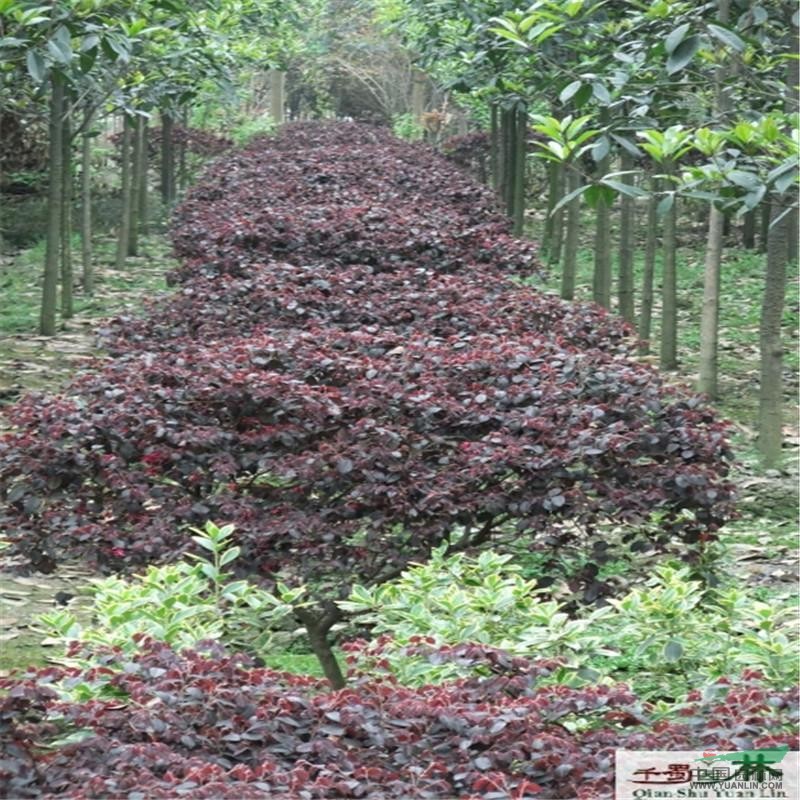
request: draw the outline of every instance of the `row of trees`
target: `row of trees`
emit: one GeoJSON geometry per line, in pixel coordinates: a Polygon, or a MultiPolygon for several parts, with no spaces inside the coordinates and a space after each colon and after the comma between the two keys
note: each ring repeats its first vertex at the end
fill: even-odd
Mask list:
{"type": "Polygon", "coordinates": [[[27,0],[0,0],[0,78],[0,112],[13,110],[13,99],[25,93],[48,120],[47,155],[48,217],[40,325],[42,335],[55,334],[58,312],[65,319],[73,315],[72,206],[81,208],[82,271],[81,284],[85,295],[94,293],[92,234],[93,139],[109,128],[109,119],[121,116],[120,159],[121,207],[116,263],[121,268],[127,256],[137,254],[137,233],[148,218],[148,127],[153,119],[160,117],[160,191],[165,208],[174,205],[177,190],[174,126],[187,118],[189,107],[213,87],[216,92],[230,83],[236,65],[253,64],[263,71],[276,63],[281,41],[278,6],[273,0],[232,0],[222,3],[191,3],[184,0],[149,0],[135,3],[124,0],[83,0],[79,3],[60,1],[45,5],[27,0]],[[80,203],[73,202],[78,170],[80,203]]]}
{"type": "Polygon", "coordinates": [[[513,2],[464,3],[453,1],[379,0],[380,12],[435,78],[463,95],[467,103],[482,103],[490,109],[492,177],[521,233],[526,205],[524,192],[525,144],[534,128],[534,155],[545,163],[548,177],[547,219],[542,244],[551,265],[561,265],[561,296],[573,298],[582,202],[590,207],[595,218],[593,299],[636,325],[646,347],[651,338],[656,254],[662,252],[660,364],[665,369],[677,368],[677,315],[676,228],[680,213],[689,208],[706,218],[707,236],[701,330],[699,390],[715,398],[719,393],[717,342],[724,235],[734,220],[743,219],[744,244],[753,248],[758,227],[767,263],[761,330],[761,383],[759,444],[767,464],[778,461],[781,444],[781,322],[788,262],[797,256],[797,59],[797,13],[792,2],[749,3],[726,0],[703,4],[675,1],[598,3],[581,0],[538,0],[522,13],[513,2]],[[637,204],[647,205],[644,275],[636,311],[633,262],[637,204]],[[619,216],[618,240],[611,242],[611,212],[616,205],[619,216]],[[612,255],[616,249],[617,275],[612,274],[612,255]]]}

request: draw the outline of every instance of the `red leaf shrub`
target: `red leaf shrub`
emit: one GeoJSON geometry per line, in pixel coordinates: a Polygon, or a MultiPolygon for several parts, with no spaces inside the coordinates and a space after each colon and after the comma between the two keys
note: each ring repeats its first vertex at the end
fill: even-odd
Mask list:
{"type": "Polygon", "coordinates": [[[146,349],[183,347],[183,335],[204,341],[233,336],[249,336],[257,331],[325,325],[346,330],[385,330],[403,334],[423,334],[443,338],[465,334],[485,333],[507,338],[536,333],[558,344],[582,349],[599,348],[606,352],[623,355],[633,352],[632,331],[624,322],[594,304],[567,303],[554,296],[540,294],[505,277],[476,270],[447,276],[422,268],[389,273],[362,266],[333,267],[328,264],[294,265],[283,262],[252,263],[247,279],[225,275],[214,278],[195,278],[168,298],[151,306],[145,318],[126,317],[115,320],[104,332],[106,346],[116,355],[133,347],[146,349]]]}
{"type": "Polygon", "coordinates": [[[235,523],[251,566],[263,574],[284,569],[307,578],[379,580],[463,527],[479,542],[503,533],[567,543],[575,536],[563,523],[642,522],[657,508],[665,517],[646,545],[660,550],[676,538],[691,542],[715,529],[729,512],[729,487],[718,475],[726,450],[721,427],[698,403],[678,398],[660,385],[653,371],[596,348],[569,348],[562,338],[519,332],[512,338],[481,332],[438,338],[421,333],[338,329],[312,326],[230,337],[204,345],[192,338],[169,339],[170,352],[135,351],[75,380],[67,397],[56,400],[30,395],[8,413],[17,432],[6,436],[0,450],[0,473],[9,490],[6,518],[20,548],[60,555],[79,549],[91,559],[119,565],[175,556],[187,540],[180,525],[220,519],[235,523]]]}
{"type": "Polygon", "coordinates": [[[493,193],[478,185],[430,149],[401,142],[383,130],[355,124],[322,125],[297,123],[285,127],[277,140],[263,139],[212,167],[177,210],[173,237],[177,254],[186,264],[172,276],[183,281],[198,274],[215,275],[223,272],[248,277],[253,261],[278,257],[300,264],[327,260],[339,265],[364,264],[378,271],[426,267],[442,272],[455,272],[476,264],[485,270],[514,270],[529,274],[537,269],[535,244],[510,237],[510,221],[498,211],[493,193]]]}
{"type": "Polygon", "coordinates": [[[765,690],[755,673],[745,676],[733,686],[718,686],[708,699],[691,698],[685,709],[685,722],[654,724],[626,686],[574,688],[538,685],[554,665],[511,658],[480,647],[461,648],[458,657],[491,662],[495,677],[463,680],[440,686],[409,689],[388,683],[364,681],[340,692],[327,692],[319,681],[250,667],[239,658],[187,652],[180,657],[164,646],[151,646],[109,680],[122,697],[79,704],[60,702],[36,681],[49,683],[63,676],[72,684],[92,676],[48,670],[0,682],[7,695],[0,700],[1,735],[7,756],[0,763],[0,794],[21,797],[102,798],[203,798],[494,797],[591,798],[612,796],[614,749],[737,749],[786,744],[796,748],[797,693],[765,690]],[[37,747],[53,738],[57,724],[44,718],[47,712],[63,718],[64,724],[87,731],[89,737],[45,752],[37,747]],[[569,730],[572,719],[581,721],[575,733],[569,730]]]}

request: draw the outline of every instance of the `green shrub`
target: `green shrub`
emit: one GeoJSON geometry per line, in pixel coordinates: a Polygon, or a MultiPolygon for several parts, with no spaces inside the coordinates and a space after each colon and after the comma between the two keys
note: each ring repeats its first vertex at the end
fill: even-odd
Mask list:
{"type": "Polygon", "coordinates": [[[233,526],[218,527],[210,522],[192,538],[209,555],[160,567],[149,567],[145,573],[126,579],[115,576],[93,582],[92,625],[82,626],[71,612],[63,610],[41,615],[40,622],[49,638],[63,644],[77,642],[85,646],[79,658],[64,657],[61,662],[85,666],[92,662],[92,653],[98,648],[118,648],[131,655],[138,651],[140,638],[148,637],[168,644],[177,650],[193,647],[203,640],[216,640],[234,650],[242,650],[258,656],[269,653],[287,634],[280,629],[301,599],[303,589],[291,590],[279,583],[277,596],[243,580],[233,581],[225,570],[239,555],[239,548],[230,544],[233,526]]]}
{"type": "Polygon", "coordinates": [[[572,619],[557,601],[544,599],[534,580],[526,580],[510,556],[486,551],[475,559],[461,554],[446,556],[444,547],[434,552],[429,563],[407,569],[396,581],[371,589],[357,585],[341,608],[361,614],[360,620],[372,626],[373,633],[384,637],[370,658],[370,648],[362,650],[360,668],[374,670],[380,662],[403,683],[418,685],[474,673],[472,668],[430,657],[437,647],[470,643],[486,644],[528,658],[562,658],[565,666],[554,675],[554,681],[565,683],[626,681],[643,697],[670,699],[748,668],[760,670],[769,684],[781,688],[793,685],[797,677],[795,652],[797,637],[794,610],[758,601],[739,588],[704,589],[700,583],[690,579],[688,568],[660,565],[648,583],[607,606],[572,619]]]}
{"type": "Polygon", "coordinates": [[[267,112],[257,117],[243,120],[232,129],[230,135],[237,146],[242,146],[248,143],[255,137],[265,135],[270,135],[274,133],[277,127],[273,119],[267,112]]]}
{"type": "Polygon", "coordinates": [[[415,119],[413,113],[404,113],[393,118],[392,125],[393,134],[400,138],[411,141],[421,140],[424,136],[425,130],[415,119]]]}
{"type": "Polygon", "coordinates": [[[461,554],[445,556],[447,544],[433,551],[428,562],[405,571],[398,580],[371,589],[355,586],[348,600],[338,603],[344,610],[361,614],[360,621],[372,625],[373,634],[390,634],[394,645],[381,652],[400,681],[414,685],[445,680],[462,674],[455,663],[432,664],[412,646],[419,637],[431,638],[435,645],[477,643],[503,649],[516,655],[559,657],[576,670],[595,653],[606,653],[600,637],[591,631],[611,610],[601,609],[590,612],[581,619],[570,619],[558,602],[543,599],[534,581],[525,580],[510,556],[487,551],[474,558],[461,554]]]}

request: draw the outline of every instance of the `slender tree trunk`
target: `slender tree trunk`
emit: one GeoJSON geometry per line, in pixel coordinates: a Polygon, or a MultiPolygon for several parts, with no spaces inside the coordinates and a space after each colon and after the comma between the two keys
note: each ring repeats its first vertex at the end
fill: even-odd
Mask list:
{"type": "Polygon", "coordinates": [[[756,218],[756,209],[752,209],[744,215],[742,230],[742,246],[746,249],[755,250],[756,218]]]}
{"type": "Polygon", "coordinates": [[[49,116],[49,143],[48,148],[49,178],[47,213],[48,219],[41,313],[40,314],[40,331],[42,335],[51,336],[56,332],[56,312],[60,249],[61,243],[63,164],[63,118],[65,102],[65,91],[63,77],[53,70],[50,80],[51,90],[49,116]]]}
{"type": "Polygon", "coordinates": [[[505,187],[506,193],[505,202],[507,215],[512,218],[514,214],[514,192],[516,173],[516,161],[517,157],[516,136],[516,125],[517,119],[514,109],[505,111],[506,164],[505,168],[506,180],[505,187]]]}
{"type": "Polygon", "coordinates": [[[759,253],[766,253],[768,244],[771,215],[771,199],[767,196],[760,205],[761,213],[759,231],[759,253]]]}
{"type": "MultiPolygon", "coordinates": [[[[787,220],[787,248],[788,260],[790,264],[794,264],[798,263],[798,240],[800,237],[800,220],[796,210],[792,210],[788,215],[787,220]]],[[[795,195],[794,203],[797,204],[797,198],[795,195]]]]}
{"type": "Polygon", "coordinates": [[[506,209],[508,202],[508,188],[510,180],[509,167],[509,162],[511,158],[510,149],[510,136],[509,113],[508,109],[499,108],[499,135],[498,139],[499,145],[499,180],[498,191],[501,207],[506,209]]]}
{"type": "Polygon", "coordinates": [[[719,209],[712,205],[710,209],[704,269],[704,287],[700,326],[700,342],[698,391],[715,400],[718,396],[718,331],[721,277],[721,267],[724,237],[724,215],[719,209]]]}
{"type": "MultiPolygon", "coordinates": [[[[758,445],[763,464],[768,467],[776,466],[781,459],[782,437],[782,363],[783,349],[781,331],[786,285],[788,217],[784,216],[769,229],[765,283],[760,324],[760,380],[759,403],[758,445]]],[[[782,204],[774,197],[771,204],[773,221],[783,213],[782,204]]]]}
{"type": "MultiPolygon", "coordinates": [[[[786,71],[785,108],[788,114],[796,114],[800,109],[800,88],[800,62],[796,56],[800,47],[800,31],[793,17],[797,12],[797,2],[785,2],[783,6],[785,29],[791,31],[788,52],[796,57],[786,59],[786,71]]],[[[792,190],[791,200],[796,209],[790,212],[787,218],[787,237],[788,259],[789,263],[798,263],[798,241],[800,237],[800,219],[795,205],[798,199],[798,193],[796,185],[792,190]]]]}
{"type": "Polygon", "coordinates": [[[143,117],[137,115],[131,124],[132,161],[130,185],[130,194],[129,235],[128,239],[127,256],[138,256],[139,214],[139,193],[141,184],[140,173],[142,169],[143,149],[143,141],[139,131],[143,117]]]}
{"type": "MultiPolygon", "coordinates": [[[[553,266],[558,265],[561,260],[565,231],[565,210],[563,206],[553,214],[551,242],[548,252],[548,263],[553,266]]],[[[555,203],[556,204],[562,199],[565,193],[566,185],[566,173],[564,165],[556,163],[557,173],[555,203]]]]}
{"type": "Polygon", "coordinates": [[[72,127],[69,115],[69,104],[65,104],[65,115],[63,123],[62,143],[63,147],[62,179],[61,230],[61,314],[64,319],[72,318],[74,314],[74,300],[73,296],[74,286],[72,252],[72,215],[73,193],[72,127]]]}
{"type": "Polygon", "coordinates": [[[141,140],[141,162],[139,166],[138,177],[139,182],[137,194],[138,204],[138,214],[140,233],[147,235],[149,226],[148,221],[149,208],[148,197],[148,134],[147,130],[148,126],[148,121],[146,117],[140,117],[140,128],[137,132],[141,140]]]}
{"type": "Polygon", "coordinates": [[[94,277],[92,243],[92,203],[91,180],[91,139],[92,113],[88,112],[81,138],[81,246],[82,268],[82,283],[84,295],[90,296],[94,294],[94,277]]]}
{"type": "MultiPolygon", "coordinates": [[[[561,281],[561,297],[568,300],[574,299],[576,278],[580,225],[580,214],[581,200],[579,195],[570,200],[567,206],[566,232],[561,281]]],[[[567,187],[569,192],[577,191],[581,184],[581,175],[577,168],[571,165],[567,169],[567,187]]]]}
{"type": "MultiPolygon", "coordinates": [[[[676,260],[677,238],[676,234],[677,216],[677,197],[666,214],[664,221],[662,275],[662,316],[660,350],[660,364],[662,369],[672,370],[677,368],[678,364],[677,352],[677,277],[676,260]]],[[[664,166],[667,174],[671,174],[674,165],[668,164],[664,166]]]]}
{"type": "MultiPolygon", "coordinates": [[[[611,244],[610,230],[611,212],[610,205],[602,198],[597,201],[595,223],[594,254],[593,299],[596,303],[608,309],[611,307],[611,291],[612,283],[611,254],[610,250],[611,244]]],[[[596,173],[599,178],[609,173],[610,159],[607,154],[597,165],[596,173]]]]}
{"type": "Polygon", "coordinates": [[[498,109],[497,104],[493,103],[490,110],[490,168],[492,187],[495,191],[499,191],[500,185],[500,135],[498,119],[498,109]]]}
{"type": "MultiPolygon", "coordinates": [[[[178,184],[181,192],[184,192],[188,185],[187,147],[185,139],[182,139],[179,145],[178,166],[178,184]]],[[[189,123],[189,110],[185,107],[182,111],[181,120],[183,128],[188,131],[189,123]]]]}
{"type": "MultiPolygon", "coordinates": [[[[698,390],[716,400],[718,396],[718,348],[721,275],[722,256],[725,242],[730,234],[731,218],[711,203],[709,208],[707,240],[705,253],[703,302],[701,311],[698,390]]],[[[729,70],[725,62],[720,62],[715,71],[714,83],[716,112],[721,118],[726,119],[731,105],[728,93],[729,70]]],[[[718,0],[717,16],[720,22],[727,25],[730,21],[730,0],[718,0]]]]}
{"type": "Polygon", "coordinates": [[[651,195],[648,201],[647,218],[647,232],[644,257],[641,304],[638,332],[641,343],[639,350],[640,354],[647,355],[650,351],[650,341],[652,333],[652,313],[654,301],[654,284],[655,264],[657,248],[657,230],[658,224],[657,213],[659,184],[657,179],[652,179],[651,195]]]}
{"type": "Polygon", "coordinates": [[[328,621],[324,618],[320,619],[312,612],[299,608],[295,613],[306,629],[312,649],[333,689],[341,689],[347,684],[329,641],[327,635],[333,623],[328,621]]]}
{"type": "Polygon", "coordinates": [[[171,210],[175,200],[175,173],[174,142],[173,138],[174,120],[172,114],[168,112],[162,112],[161,116],[162,124],[161,155],[161,185],[162,201],[166,210],[171,210]]]}
{"type": "Polygon", "coordinates": [[[272,69],[269,71],[270,81],[270,112],[271,118],[276,125],[282,125],[285,121],[285,72],[277,69],[272,69]]]}
{"type": "MultiPolygon", "coordinates": [[[[620,223],[618,292],[619,314],[632,325],[635,319],[634,300],[634,248],[633,237],[635,224],[634,217],[635,211],[633,198],[622,193],[620,204],[620,223]]],[[[628,152],[623,150],[621,158],[621,170],[628,173],[634,168],[634,162],[632,157],[628,152]]],[[[623,174],[621,180],[628,185],[633,185],[634,181],[632,174],[623,174]]]]}
{"type": "Polygon", "coordinates": [[[553,247],[555,220],[552,212],[561,197],[560,185],[560,165],[556,162],[548,161],[546,166],[548,187],[546,213],[543,231],[541,239],[541,251],[548,264],[552,264],[551,254],[553,247]]]}
{"type": "Polygon", "coordinates": [[[120,215],[115,266],[120,270],[124,268],[130,240],[131,204],[132,199],[131,182],[131,154],[132,120],[125,114],[121,147],[121,198],[122,202],[120,215]]]}
{"type": "Polygon", "coordinates": [[[516,116],[515,137],[515,168],[513,187],[513,231],[516,236],[522,236],[524,229],[526,173],[527,131],[528,110],[523,107],[518,109],[516,116]]]}

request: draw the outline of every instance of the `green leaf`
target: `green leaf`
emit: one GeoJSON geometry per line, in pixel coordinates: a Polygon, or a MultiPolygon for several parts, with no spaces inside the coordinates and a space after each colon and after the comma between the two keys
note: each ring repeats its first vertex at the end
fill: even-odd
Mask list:
{"type": "Polygon", "coordinates": [[[648,196],[648,192],[640,188],[633,185],[618,181],[611,180],[607,178],[603,178],[602,183],[611,187],[618,192],[631,197],[636,198],[644,197],[648,196]]]}
{"type": "Polygon", "coordinates": [[[728,180],[735,185],[740,186],[750,191],[754,191],[761,183],[757,175],[756,174],[739,170],[734,170],[727,174],[728,180]]]}
{"type": "Polygon", "coordinates": [[[588,205],[593,209],[602,203],[607,206],[611,206],[616,196],[616,191],[609,186],[598,184],[593,184],[588,187],[585,194],[588,205]]]}
{"type": "Polygon", "coordinates": [[[773,184],[775,190],[782,195],[797,179],[797,162],[793,159],[788,159],[777,167],[770,171],[767,179],[769,183],[773,184]]]}
{"type": "Polygon", "coordinates": [[[601,104],[608,105],[611,103],[611,97],[606,87],[601,83],[592,83],[592,91],[594,96],[601,104]]]}
{"type": "Polygon", "coordinates": [[[668,74],[672,75],[682,69],[689,63],[700,48],[701,44],[701,37],[697,35],[693,35],[682,41],[670,55],[667,61],[666,69],[668,74]]]}
{"type": "Polygon", "coordinates": [[[216,543],[203,536],[193,536],[192,539],[194,541],[202,547],[208,550],[214,552],[216,549],[216,543]]]}
{"type": "Polygon", "coordinates": [[[736,33],[729,29],[718,24],[709,23],[707,26],[710,34],[724,44],[737,52],[742,52],[745,48],[745,43],[736,33]]]}
{"type": "Polygon", "coordinates": [[[100,41],[100,37],[96,34],[92,33],[85,36],[82,40],[80,46],[80,51],[85,52],[91,50],[95,48],[99,45],[100,41]]]}
{"type": "Polygon", "coordinates": [[[578,108],[584,105],[592,96],[592,84],[584,83],[575,95],[573,99],[573,105],[578,108]]]}
{"type": "Polygon", "coordinates": [[[685,38],[691,26],[691,23],[684,23],[670,33],[666,38],[664,42],[665,49],[668,54],[672,54],[685,38]]]}
{"type": "Polygon", "coordinates": [[[666,194],[659,202],[656,209],[656,213],[659,218],[664,216],[672,209],[675,199],[673,194],[666,194]]]}
{"type": "Polygon", "coordinates": [[[578,91],[583,86],[583,82],[579,80],[575,80],[567,85],[559,94],[559,100],[562,104],[566,104],[578,91]]]}
{"type": "Polygon", "coordinates": [[[602,136],[592,148],[592,156],[595,162],[598,163],[604,159],[609,154],[610,148],[610,139],[606,136],[602,136]]]}
{"type": "Polygon", "coordinates": [[[665,660],[670,663],[678,662],[683,655],[684,649],[681,643],[676,640],[670,640],[664,647],[663,655],[665,660]]]}
{"type": "Polygon", "coordinates": [[[220,565],[224,566],[230,563],[234,560],[239,556],[241,552],[241,548],[238,546],[236,546],[231,548],[224,552],[220,560],[220,565]]]}
{"type": "Polygon", "coordinates": [[[40,54],[34,50],[29,50],[26,56],[26,64],[28,72],[36,83],[42,83],[45,78],[47,70],[46,63],[40,54]]]}
{"type": "Polygon", "coordinates": [[[574,199],[582,195],[590,188],[589,185],[584,185],[570,192],[561,199],[553,208],[551,212],[551,216],[574,199]]]}
{"type": "Polygon", "coordinates": [[[65,65],[70,63],[73,56],[71,44],[71,37],[67,27],[61,26],[55,30],[53,37],[47,42],[47,49],[57,63],[65,65]]]}

